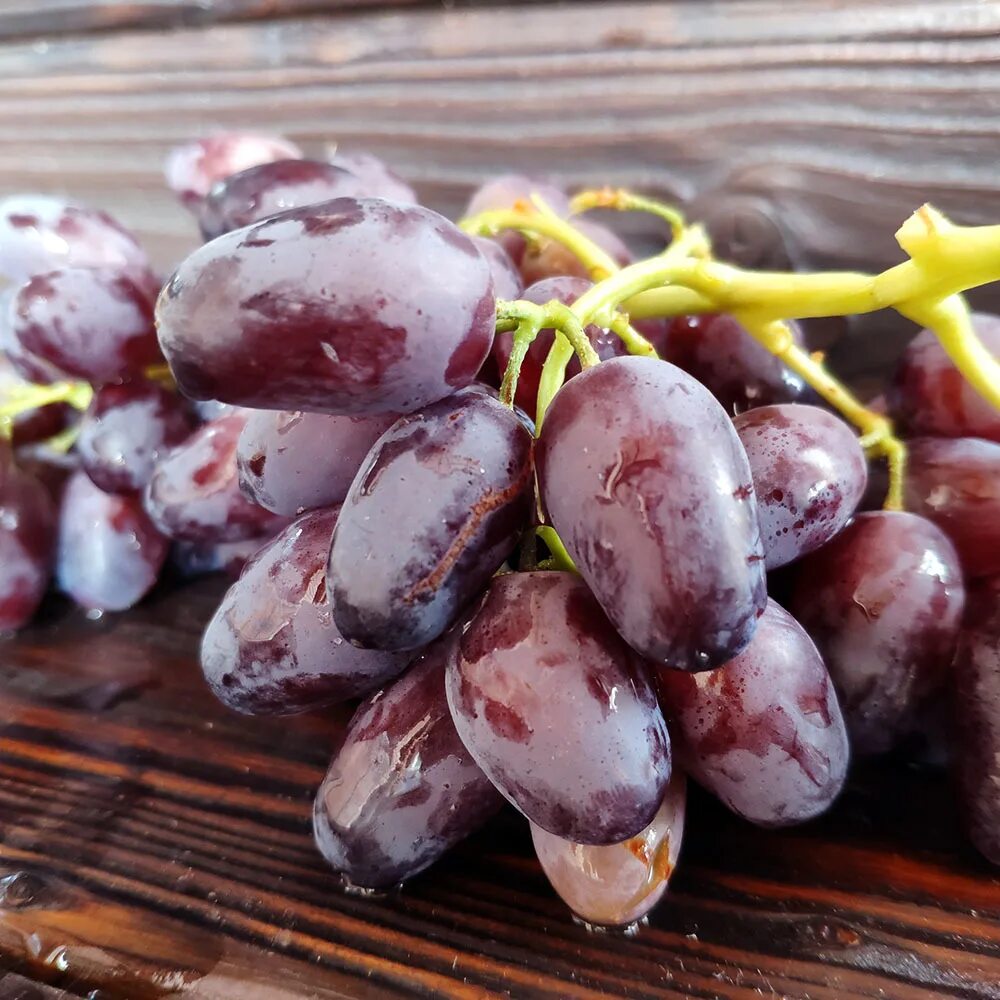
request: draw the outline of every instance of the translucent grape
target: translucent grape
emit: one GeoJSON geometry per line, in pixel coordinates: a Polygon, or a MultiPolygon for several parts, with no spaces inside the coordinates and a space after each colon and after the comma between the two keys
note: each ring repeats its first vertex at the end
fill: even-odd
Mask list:
{"type": "Polygon", "coordinates": [[[418,199],[412,187],[401,178],[378,157],[366,151],[347,151],[338,148],[330,160],[333,165],[351,172],[362,182],[365,193],[369,196],[409,204],[416,204],[418,199]]]}
{"type": "Polygon", "coordinates": [[[490,267],[473,243],[447,220],[424,208],[367,199],[343,198],[289,212],[225,235],[195,251],[178,269],[158,302],[157,317],[161,345],[182,391],[192,397],[274,409],[300,409],[349,414],[411,412],[472,381],[491,347],[495,317],[490,267]]]}
{"type": "Polygon", "coordinates": [[[912,513],[883,511],[859,514],[832,542],[800,561],[792,592],[791,611],[816,642],[836,686],[854,751],[860,754],[884,753],[917,728],[920,708],[945,684],[956,643],[964,601],[964,589],[956,551],[942,532],[931,522],[912,513]]]}
{"type": "Polygon", "coordinates": [[[443,633],[456,619],[462,608],[476,597],[513,548],[530,521],[533,498],[530,433],[513,412],[478,386],[471,386],[421,412],[401,419],[378,440],[356,476],[341,511],[330,556],[329,584],[333,593],[337,626],[350,641],[371,648],[404,649],[421,647],[443,633]]]}
{"type": "Polygon", "coordinates": [[[539,827],[560,837],[582,844],[610,844],[635,836],[652,821],[665,792],[670,773],[669,737],[643,664],[617,634],[582,581],[574,574],[555,572],[513,573],[495,578],[470,625],[463,629],[448,666],[446,686],[451,713],[462,742],[503,795],[539,827]]]}
{"type": "Polygon", "coordinates": [[[762,826],[781,826],[806,821],[826,810],[842,789],[849,761],[849,746],[844,721],[830,677],[814,644],[800,624],[773,600],[769,601],[751,643],[738,656],[714,671],[696,674],[662,668],[658,673],[662,705],[669,724],[677,760],[688,773],[743,818],[762,826]]]}
{"type": "Polygon", "coordinates": [[[631,357],[605,361],[568,382],[553,399],[536,447],[536,461],[543,505],[573,560],[617,629],[634,648],[653,661],[684,669],[704,670],[729,660],[749,643],[766,600],[763,556],[752,480],[747,457],[729,418],[704,387],[674,366],[654,359],[631,357]]]}
{"type": "Polygon", "coordinates": [[[53,566],[56,511],[45,488],[34,476],[11,465],[8,449],[3,458],[3,481],[0,487],[0,631],[19,629],[30,622],[44,595],[50,579],[53,566]]]}
{"type": "Polygon", "coordinates": [[[463,746],[451,718],[446,700],[444,675],[447,646],[454,640],[450,635],[431,646],[403,676],[362,703],[352,719],[342,743],[316,796],[314,812],[314,832],[317,845],[328,862],[354,885],[384,888],[399,883],[425,869],[499,810],[503,800],[463,746]]]}
{"type": "Polygon", "coordinates": [[[778,568],[823,545],[843,528],[859,504],[867,487],[867,464],[856,434],[843,420],[818,407],[792,404],[759,407],[736,416],[733,422],[749,460],[756,495],[767,570],[778,568]]]}
{"type": "Polygon", "coordinates": [[[211,689],[228,707],[245,714],[289,714],[346,700],[370,691],[403,671],[411,655],[359,650],[347,642],[336,629],[325,581],[326,562],[336,518],[336,509],[306,513],[260,550],[227,592],[203,636],[200,662],[211,689]]]}

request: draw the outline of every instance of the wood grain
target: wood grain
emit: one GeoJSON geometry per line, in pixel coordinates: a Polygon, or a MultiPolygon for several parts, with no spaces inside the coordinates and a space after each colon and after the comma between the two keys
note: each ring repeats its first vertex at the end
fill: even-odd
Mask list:
{"type": "Polygon", "coordinates": [[[311,846],[310,802],[346,713],[273,721],[244,719],[225,712],[205,691],[194,660],[199,630],[220,593],[220,580],[161,591],[139,610],[95,622],[57,603],[37,625],[4,645],[0,678],[0,966],[54,991],[20,994],[0,980],[0,998],[82,996],[99,989],[102,1000],[181,995],[202,998],[454,997],[583,998],[754,998],[762,995],[819,1000],[887,996],[895,1000],[1000,996],[1000,881],[963,845],[941,775],[892,765],[858,775],[831,816],[797,831],[765,832],[747,826],[697,796],[680,866],[668,898],[637,937],[594,935],[574,925],[537,868],[523,821],[507,814],[402,891],[376,899],[345,895],[311,846]]]}

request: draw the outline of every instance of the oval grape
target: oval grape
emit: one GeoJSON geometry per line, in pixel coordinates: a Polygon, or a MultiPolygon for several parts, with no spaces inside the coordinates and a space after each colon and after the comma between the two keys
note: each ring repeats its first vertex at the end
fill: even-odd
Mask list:
{"type": "Polygon", "coordinates": [[[11,464],[9,450],[5,455],[2,484],[0,488],[0,601],[0,631],[17,630],[30,622],[45,593],[53,570],[56,511],[46,489],[35,477],[11,464]]]}

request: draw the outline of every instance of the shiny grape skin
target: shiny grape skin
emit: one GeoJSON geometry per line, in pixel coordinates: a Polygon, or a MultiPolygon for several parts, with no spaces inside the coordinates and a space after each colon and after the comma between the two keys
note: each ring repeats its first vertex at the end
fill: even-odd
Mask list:
{"type": "Polygon", "coordinates": [[[489,264],[472,242],[446,219],[426,209],[370,199],[342,198],[287,212],[243,230],[228,233],[198,249],[181,264],[158,301],[157,322],[162,347],[181,390],[188,396],[271,409],[296,409],[356,415],[414,411],[473,381],[491,346],[495,321],[493,292],[489,264]]]}
{"type": "Polygon", "coordinates": [[[767,570],[778,568],[820,547],[840,531],[857,508],[867,488],[867,463],[856,433],[843,420],[818,407],[798,404],[783,404],[756,408],[737,415],[733,422],[749,460],[756,496],[767,570]]]}
{"type": "MultiPolygon", "coordinates": [[[[514,401],[528,413],[534,415],[536,411],[538,390],[543,366],[554,341],[553,329],[542,329],[530,346],[521,367],[514,401]]],[[[527,288],[520,297],[541,306],[555,300],[569,306],[594,285],[586,278],[563,276],[541,280],[527,288]]],[[[602,361],[614,357],[624,356],[627,352],[620,338],[615,334],[595,325],[588,325],[585,330],[588,339],[602,361]]],[[[501,375],[505,372],[512,351],[514,335],[511,331],[496,334],[493,347],[493,354],[501,375]]],[[[567,379],[579,374],[582,368],[575,354],[565,370],[567,379]]]]}
{"type": "Polygon", "coordinates": [[[353,716],[342,743],[317,793],[313,816],[315,841],[325,859],[352,885],[383,889],[401,882],[420,872],[498,812],[504,801],[461,742],[451,718],[445,694],[445,666],[448,647],[455,639],[449,634],[430,647],[404,675],[365,700],[353,716]]]}
{"type": "Polygon", "coordinates": [[[0,488],[0,611],[0,631],[17,630],[30,622],[45,593],[53,570],[56,511],[46,489],[34,476],[10,464],[10,457],[7,453],[2,484],[0,488]]]}
{"type": "Polygon", "coordinates": [[[677,762],[691,776],[742,817],[760,826],[783,826],[803,822],[825,811],[841,791],[849,765],[849,745],[844,720],[829,674],[814,643],[798,622],[771,599],[750,644],[735,658],[712,672],[692,674],[667,668],[657,671],[660,701],[672,735],[677,762]]]}
{"type": "Polygon", "coordinates": [[[353,479],[373,444],[398,419],[393,415],[354,417],[292,411],[253,411],[249,416],[240,437],[236,457],[242,491],[251,501],[272,512],[287,516],[296,516],[306,510],[342,503],[353,479]]]}
{"type": "MultiPolygon", "coordinates": [[[[37,275],[19,289],[12,304],[12,333],[22,350],[54,367],[56,377],[78,378],[100,384],[136,374],[160,360],[151,304],[143,291],[122,273],[106,269],[72,268],[37,275]]],[[[34,369],[22,370],[24,377],[36,377],[34,369]]],[[[10,358],[18,368],[18,355],[10,358]]]]}
{"type": "MultiPolygon", "coordinates": [[[[661,356],[686,371],[708,388],[730,415],[760,406],[805,400],[810,392],[803,380],[757,342],[732,316],[725,314],[710,315],[677,317],[670,325],[660,351],[661,356]]],[[[802,346],[801,328],[794,321],[789,324],[796,343],[802,346]]]]}
{"type": "Polygon", "coordinates": [[[194,421],[185,401],[176,394],[147,379],[138,378],[125,382],[105,385],[97,389],[89,407],[81,419],[76,446],[83,468],[99,488],[108,493],[136,493],[143,489],[151,477],[156,463],[173,447],[182,443],[194,430],[194,421]]]}
{"type": "Polygon", "coordinates": [[[763,552],[749,462],[729,418],[704,387],[673,365],[650,358],[628,357],[603,362],[566,383],[550,406],[534,453],[543,505],[573,560],[616,628],[637,651],[654,661],[682,669],[704,670],[728,661],[749,643],[766,600],[763,552]]]}
{"type": "Polygon", "coordinates": [[[919,730],[919,711],[947,680],[966,596],[957,554],[945,535],[932,522],[908,512],[877,511],[859,514],[835,539],[800,562],[793,582],[790,611],[814,639],[836,686],[854,753],[863,755],[887,752],[903,737],[919,730]]]}
{"type": "Polygon", "coordinates": [[[152,272],[149,259],[131,234],[121,227],[106,213],[67,203],[59,199],[41,195],[14,195],[0,200],[0,286],[5,280],[12,286],[19,286],[36,275],[63,268],[110,268],[125,274],[152,299],[157,295],[159,283],[152,272]]]}
{"type": "Polygon", "coordinates": [[[214,184],[234,174],[260,164],[280,160],[294,159],[302,156],[302,152],[296,145],[281,137],[232,132],[215,134],[171,149],[165,162],[164,173],[167,185],[185,205],[195,211],[214,184]]]}
{"type": "Polygon", "coordinates": [[[555,836],[531,823],[531,835],[538,860],[555,891],[577,916],[589,925],[618,927],[633,924],[650,912],[663,896],[677,862],[684,831],[686,799],[686,780],[682,773],[674,771],[657,814],[645,829],[622,843],[600,846],[578,844],[555,836]]]}
{"type": "Polygon", "coordinates": [[[237,442],[247,419],[247,413],[238,411],[208,422],[156,463],[143,496],[145,508],[160,531],[173,540],[204,542],[226,542],[252,538],[276,529],[282,519],[246,499],[240,491],[236,457],[237,442]]]}
{"type": "Polygon", "coordinates": [[[502,794],[539,827],[560,837],[584,844],[615,844],[640,832],[655,816],[670,776],[670,742],[644,663],[619,637],[582,581],[575,574],[549,571],[500,575],[494,579],[470,624],[462,629],[448,665],[446,685],[452,716],[462,741],[502,794]]]}
{"type": "Polygon", "coordinates": [[[407,204],[417,204],[418,199],[412,187],[401,178],[378,157],[366,151],[348,151],[338,148],[329,162],[354,174],[362,183],[366,194],[371,197],[376,197],[407,204]]]}
{"type": "Polygon", "coordinates": [[[220,701],[241,714],[286,715],[328,705],[367,693],[402,672],[412,655],[359,650],[347,642],[337,630],[325,581],[326,560],[337,514],[336,508],[304,514],[258,551],[226,594],[204,633],[201,648],[201,665],[209,685],[220,701]]]}
{"type": "Polygon", "coordinates": [[[994,864],[1000,864],[1000,575],[974,581],[970,587],[968,603],[954,668],[953,708],[955,721],[953,743],[960,799],[969,835],[977,849],[994,864]]]}
{"type": "Polygon", "coordinates": [[[353,173],[326,162],[303,159],[290,159],[270,162],[251,167],[216,183],[205,198],[198,211],[199,224],[204,239],[210,240],[230,231],[247,226],[278,213],[344,196],[373,195],[353,173]]]}
{"type": "Polygon", "coordinates": [[[935,522],[948,536],[958,552],[962,568],[968,577],[1000,574],[1000,444],[978,438],[920,438],[907,442],[908,454],[904,492],[904,500],[907,508],[935,522]]]}
{"type": "Polygon", "coordinates": [[[64,490],[60,512],[56,570],[59,587],[83,607],[107,611],[122,611],[135,605],[154,585],[167,556],[169,542],[156,528],[144,511],[138,497],[110,495],[99,490],[84,472],[76,472],[64,490]]]}
{"type": "Polygon", "coordinates": [[[343,504],[330,555],[329,585],[334,597],[334,617],[343,635],[364,648],[409,649],[426,645],[452,625],[464,606],[474,599],[515,546],[531,519],[533,502],[532,435],[512,411],[479,387],[471,386],[421,412],[400,419],[377,442],[362,465],[343,504]]]}
{"type": "MultiPolygon", "coordinates": [[[[1000,442],[1000,412],[978,394],[955,366],[932,331],[923,329],[911,342],[902,356],[887,394],[891,410],[900,427],[911,436],[974,437],[1000,442]]],[[[973,313],[971,318],[974,329],[986,349],[1000,360],[1000,317],[981,313],[973,313]]]]}
{"type": "Polygon", "coordinates": [[[489,263],[493,280],[495,297],[499,300],[511,301],[521,297],[524,287],[519,272],[508,254],[499,243],[486,238],[474,236],[470,238],[489,263]]]}

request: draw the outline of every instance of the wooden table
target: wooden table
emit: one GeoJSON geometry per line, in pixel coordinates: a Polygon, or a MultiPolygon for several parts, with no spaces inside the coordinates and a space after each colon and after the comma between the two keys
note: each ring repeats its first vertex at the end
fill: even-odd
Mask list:
{"type": "MultiPolygon", "coordinates": [[[[54,601],[38,624],[0,649],[0,999],[185,997],[224,998],[439,996],[588,997],[1000,997],[1000,880],[963,842],[941,774],[889,762],[858,772],[832,814],[797,831],[759,832],[696,796],[679,872],[666,901],[637,938],[590,934],[572,923],[533,861],[524,823],[508,815],[395,896],[345,896],[311,847],[309,806],[342,718],[243,721],[208,698],[194,662],[198,636],[223,583],[212,580],[162,590],[132,613],[95,621],[54,601]]],[[[454,213],[477,180],[504,167],[550,173],[570,183],[627,183],[685,202],[737,258],[764,265],[882,266],[899,258],[890,234],[911,209],[928,197],[962,221],[999,220],[1000,4],[971,2],[849,4],[800,0],[490,6],[291,0],[150,0],[134,3],[10,0],[0,5],[0,190],[62,191],[111,209],[139,232],[164,269],[194,243],[194,227],[162,189],[158,165],[171,143],[222,126],[285,132],[314,152],[333,138],[383,154],[416,184],[427,204],[454,213]]],[[[868,373],[898,352],[902,327],[856,325],[834,346],[833,362],[849,375],[868,373]]],[[[638,219],[628,220],[636,240],[658,237],[638,219]]]]}

